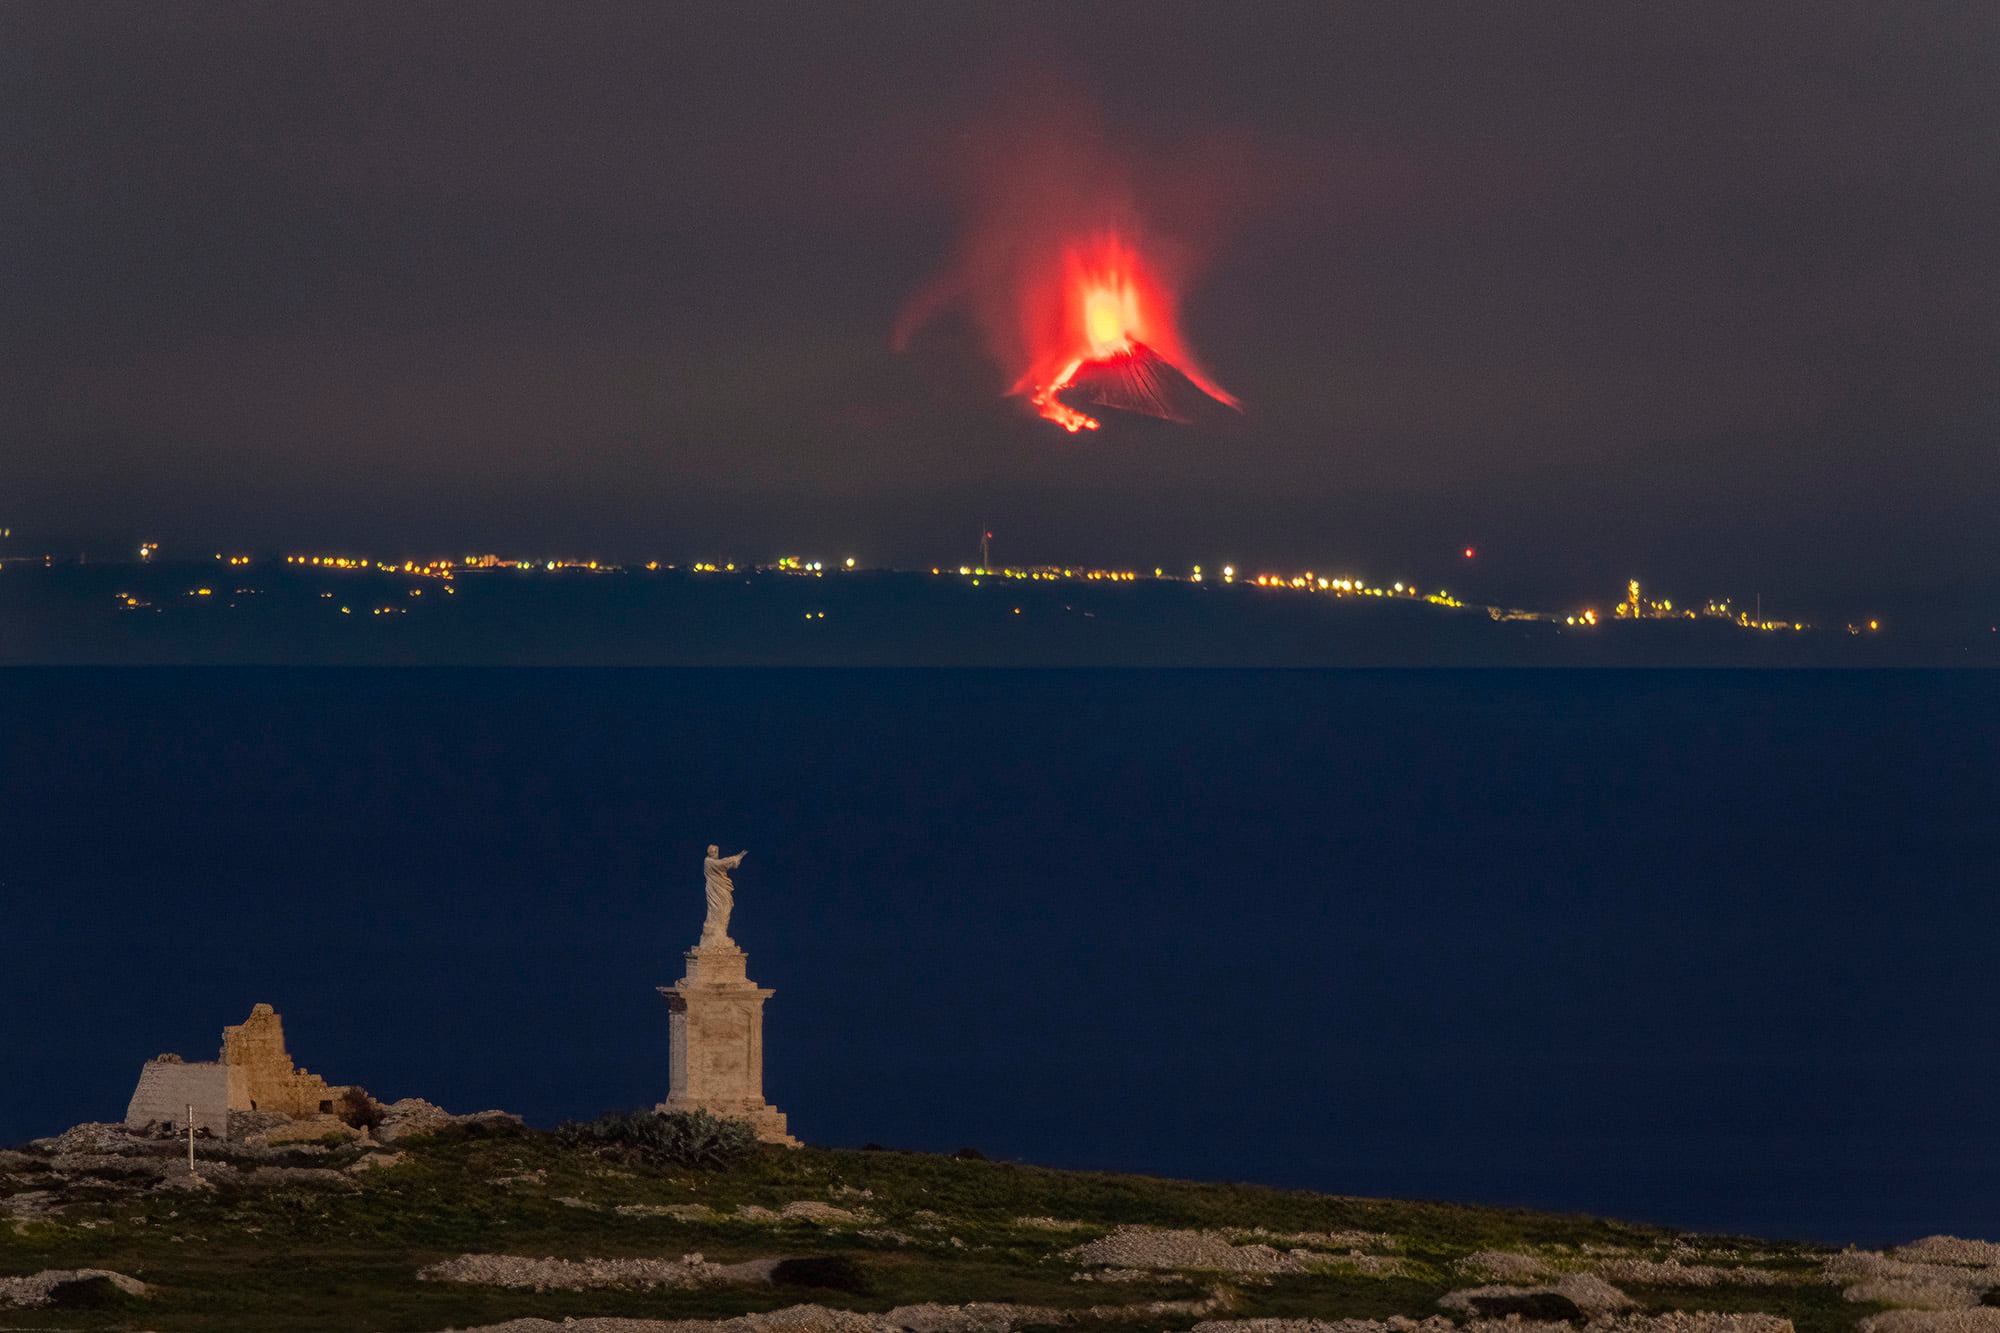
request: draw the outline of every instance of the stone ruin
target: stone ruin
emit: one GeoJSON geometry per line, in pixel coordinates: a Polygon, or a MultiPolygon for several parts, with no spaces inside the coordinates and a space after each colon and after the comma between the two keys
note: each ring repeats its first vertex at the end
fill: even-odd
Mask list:
{"type": "Polygon", "coordinates": [[[193,1127],[216,1138],[229,1138],[230,1112],[303,1119],[332,1114],[350,1087],[327,1084],[324,1078],[294,1066],[286,1050],[281,1017],[268,1004],[258,1003],[244,1022],[224,1028],[222,1049],[214,1062],[187,1062],[176,1054],[163,1054],[144,1064],[123,1123],[131,1130],[162,1126],[181,1132],[189,1126],[191,1106],[193,1127]]]}

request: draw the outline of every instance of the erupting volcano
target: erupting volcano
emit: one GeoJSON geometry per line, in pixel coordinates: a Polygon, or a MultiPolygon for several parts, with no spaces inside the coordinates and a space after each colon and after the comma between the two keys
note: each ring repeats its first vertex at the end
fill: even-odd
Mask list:
{"type": "Polygon", "coordinates": [[[1067,247],[1055,284],[1032,283],[1023,291],[1022,328],[1034,359],[1013,389],[1027,396],[1041,415],[1072,432],[1097,429],[1101,423],[1072,404],[1083,403],[1189,424],[1212,412],[1214,403],[1236,408],[1239,402],[1204,373],[1185,350],[1177,332],[1172,294],[1134,249],[1108,233],[1085,245],[1067,247]]]}
{"type": "MultiPolygon", "coordinates": [[[[1175,287],[1167,275],[1177,270],[1143,255],[1135,230],[1108,230],[1060,239],[1020,225],[992,225],[979,231],[955,265],[918,293],[904,310],[895,336],[898,348],[942,310],[962,301],[969,305],[1010,374],[1011,392],[1026,397],[1040,415],[1073,433],[1100,428],[1100,421],[1084,409],[1097,408],[1188,424],[1218,424],[1241,405],[1195,362],[1178,332],[1175,287]]],[[[1167,246],[1164,252],[1185,267],[1185,253],[1167,246]]]]}

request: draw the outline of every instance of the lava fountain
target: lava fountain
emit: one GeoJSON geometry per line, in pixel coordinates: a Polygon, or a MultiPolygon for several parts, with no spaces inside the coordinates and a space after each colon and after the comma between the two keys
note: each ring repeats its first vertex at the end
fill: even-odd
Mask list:
{"type": "Polygon", "coordinates": [[[1193,421],[1202,410],[1197,394],[1234,409],[1241,405],[1196,364],[1179,335],[1173,293],[1135,248],[1112,232],[1065,247],[1059,271],[1047,280],[1025,283],[1021,295],[1022,332],[1032,360],[1012,388],[1027,397],[1041,415],[1073,433],[1097,429],[1101,423],[1064,399],[1185,423],[1193,421]]]}
{"type": "Polygon", "coordinates": [[[1165,267],[1148,261],[1131,228],[1068,236],[1033,236],[1034,228],[1010,227],[983,232],[971,255],[919,293],[905,309],[895,337],[899,347],[941,310],[963,300],[971,305],[1012,378],[1010,392],[1025,397],[1040,415],[1072,433],[1098,429],[1101,423],[1085,408],[1105,408],[1182,423],[1208,422],[1241,404],[1198,366],[1179,331],[1176,291],[1165,267]]]}

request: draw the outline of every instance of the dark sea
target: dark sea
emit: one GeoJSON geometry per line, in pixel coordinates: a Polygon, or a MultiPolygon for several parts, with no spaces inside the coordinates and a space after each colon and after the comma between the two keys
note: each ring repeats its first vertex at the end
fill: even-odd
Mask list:
{"type": "Polygon", "coordinates": [[[982,1152],[1037,1163],[1580,1211],[1714,1230],[1870,1244],[1940,1232],[2000,1239],[2000,673],[1079,671],[15,669],[0,680],[0,1142],[121,1116],[142,1061],[164,1050],[211,1059],[222,1029],[262,1000],[281,1010],[295,1059],[332,1080],[466,1110],[502,1106],[541,1124],[659,1101],[666,1089],[667,984],[699,931],[703,847],[745,848],[734,932],[767,987],[766,1091],[808,1142],[982,1152]]]}

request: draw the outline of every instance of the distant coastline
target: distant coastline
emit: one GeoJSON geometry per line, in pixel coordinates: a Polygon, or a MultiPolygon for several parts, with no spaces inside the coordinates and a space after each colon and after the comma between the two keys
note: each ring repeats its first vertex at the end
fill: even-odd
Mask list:
{"type": "Polygon", "coordinates": [[[1173,575],[1068,568],[883,570],[822,568],[817,562],[616,566],[581,561],[430,566],[346,559],[220,557],[196,562],[15,563],[0,574],[0,610],[9,624],[0,664],[241,664],[1108,667],[1846,667],[2000,665],[2000,634],[1777,619],[1715,601],[1693,609],[1642,599],[1635,584],[1624,600],[1564,612],[1475,605],[1446,591],[1304,573],[1173,575]]]}

